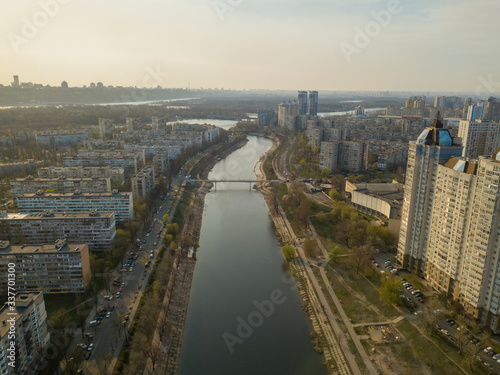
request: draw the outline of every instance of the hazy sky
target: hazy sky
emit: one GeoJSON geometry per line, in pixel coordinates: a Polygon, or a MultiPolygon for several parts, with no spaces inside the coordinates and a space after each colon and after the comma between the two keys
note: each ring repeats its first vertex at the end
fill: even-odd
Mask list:
{"type": "Polygon", "coordinates": [[[244,88],[342,90],[500,91],[500,21],[500,0],[388,0],[92,0],[0,0],[1,59],[0,84],[10,84],[13,74],[18,74],[21,81],[58,85],[65,79],[73,87],[101,81],[106,85],[182,87],[220,87],[238,89],[244,88]]]}

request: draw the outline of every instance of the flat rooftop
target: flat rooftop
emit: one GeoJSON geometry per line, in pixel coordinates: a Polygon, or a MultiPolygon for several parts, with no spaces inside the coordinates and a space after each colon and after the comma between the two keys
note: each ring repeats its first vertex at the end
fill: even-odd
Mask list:
{"type": "Polygon", "coordinates": [[[132,195],[132,192],[113,192],[91,193],[74,192],[70,193],[46,193],[41,191],[34,193],[25,193],[18,196],[17,199],[25,197],[55,197],[53,198],[62,197],[104,197],[123,196],[132,195]]]}
{"type": "Polygon", "coordinates": [[[44,219],[49,220],[74,219],[83,219],[90,218],[88,219],[101,218],[111,218],[114,216],[114,212],[111,211],[107,212],[93,211],[95,212],[77,213],[55,213],[51,212],[35,213],[9,213],[0,215],[0,220],[21,220],[44,219]]]}
{"type": "Polygon", "coordinates": [[[12,255],[19,254],[25,254],[56,253],[79,252],[86,247],[88,247],[87,244],[68,244],[61,240],[59,240],[53,244],[35,245],[15,245],[11,246],[9,241],[0,241],[0,257],[12,254],[12,255]]]}
{"type": "Polygon", "coordinates": [[[35,291],[31,292],[20,292],[16,294],[15,303],[15,311],[11,311],[8,304],[6,302],[0,309],[0,337],[4,337],[5,334],[9,331],[10,325],[7,319],[14,317],[16,318],[16,324],[19,317],[24,311],[33,301],[37,299],[42,292],[40,291],[35,291]],[[8,315],[8,313],[12,313],[16,311],[19,315],[8,315]]]}

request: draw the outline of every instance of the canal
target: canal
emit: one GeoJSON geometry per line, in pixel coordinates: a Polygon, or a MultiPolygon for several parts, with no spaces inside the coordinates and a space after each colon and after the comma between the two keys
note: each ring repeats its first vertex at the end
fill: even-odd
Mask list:
{"type": "MultiPolygon", "coordinates": [[[[248,183],[220,183],[206,197],[197,261],[192,286],[182,348],[180,370],[180,375],[272,375],[280,374],[295,375],[327,375],[327,369],[321,365],[323,358],[314,351],[308,336],[312,328],[306,313],[302,309],[302,302],[294,281],[285,270],[279,244],[275,237],[272,221],[263,197],[255,191],[250,191],[248,183]]],[[[255,179],[253,169],[260,156],[272,146],[271,140],[249,136],[249,142],[243,147],[217,163],[209,175],[210,179],[255,179]]]]}

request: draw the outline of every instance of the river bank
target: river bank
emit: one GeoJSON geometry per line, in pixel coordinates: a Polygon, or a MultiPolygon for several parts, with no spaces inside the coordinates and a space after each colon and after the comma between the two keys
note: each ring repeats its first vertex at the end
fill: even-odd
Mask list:
{"type": "MultiPolygon", "coordinates": [[[[289,265],[291,273],[296,281],[303,303],[303,309],[306,311],[314,330],[310,332],[310,338],[315,351],[324,356],[324,363],[330,373],[338,373],[344,375],[349,375],[351,372],[346,362],[341,349],[325,316],[324,305],[319,301],[313,286],[307,274],[305,265],[300,258],[295,258],[289,265]]],[[[277,199],[267,187],[263,185],[263,188],[258,190],[265,200],[276,231],[275,235],[281,245],[290,244],[297,246],[301,245],[287,219],[286,215],[277,199]]],[[[273,146],[259,161],[256,165],[254,171],[258,178],[265,181],[267,177],[263,166],[267,159],[280,144],[277,140],[273,146]]]]}
{"type": "MultiPolygon", "coordinates": [[[[171,375],[178,374],[186,316],[189,304],[191,287],[196,263],[196,250],[198,246],[206,194],[210,191],[212,184],[204,183],[199,187],[191,192],[184,217],[184,222],[181,231],[181,244],[187,244],[188,249],[180,247],[176,250],[176,257],[172,271],[169,278],[166,294],[162,306],[162,310],[158,319],[153,341],[159,343],[158,347],[159,359],[150,358],[143,374],[161,373],[171,375]]],[[[195,176],[200,179],[206,179],[210,171],[216,163],[247,143],[248,139],[242,139],[232,144],[226,145],[216,154],[205,160],[200,160],[200,167],[195,176]]]]}

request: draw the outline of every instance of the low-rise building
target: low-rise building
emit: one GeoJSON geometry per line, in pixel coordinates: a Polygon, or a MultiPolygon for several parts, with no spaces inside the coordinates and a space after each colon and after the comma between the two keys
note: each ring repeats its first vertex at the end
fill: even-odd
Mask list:
{"type": "Polygon", "coordinates": [[[5,211],[0,214],[0,237],[4,240],[9,240],[11,244],[27,244],[32,245],[37,244],[50,243],[60,238],[66,238],[68,242],[75,243],[88,243],[90,250],[95,251],[100,251],[111,250],[116,236],[116,225],[114,212],[98,212],[93,210],[86,213],[54,213],[51,211],[46,211],[42,213],[8,213],[5,211]]]}
{"type": "Polygon", "coordinates": [[[22,194],[17,197],[17,204],[20,213],[41,213],[51,209],[54,213],[80,213],[92,210],[99,212],[114,212],[116,221],[119,222],[125,222],[133,217],[133,201],[131,192],[120,192],[113,190],[112,192],[100,193],[83,193],[79,192],[69,193],[44,193],[42,190],[36,193],[22,194]]]}
{"type": "MultiPolygon", "coordinates": [[[[15,283],[17,291],[42,291],[47,294],[58,293],[83,293],[91,278],[91,273],[89,257],[89,249],[87,244],[69,244],[63,239],[49,245],[10,245],[9,241],[0,241],[0,273],[6,276],[11,265],[15,264],[15,283]]],[[[3,276],[0,280],[0,289],[4,294],[8,289],[8,278],[3,276]]]]}
{"type": "Polygon", "coordinates": [[[4,375],[31,374],[37,373],[36,362],[42,349],[48,346],[50,339],[50,335],[48,331],[47,317],[47,313],[42,292],[23,292],[15,294],[15,300],[5,303],[0,310],[0,354],[0,374],[4,375]],[[15,350],[15,357],[14,366],[9,364],[10,360],[9,358],[11,350],[15,350]]]}
{"type": "Polygon", "coordinates": [[[403,203],[404,193],[403,185],[399,183],[359,183],[355,184],[347,181],[345,189],[347,197],[350,198],[351,204],[358,210],[374,216],[383,216],[388,225],[390,231],[397,236],[398,236],[401,219],[401,212],[403,203]]]}

